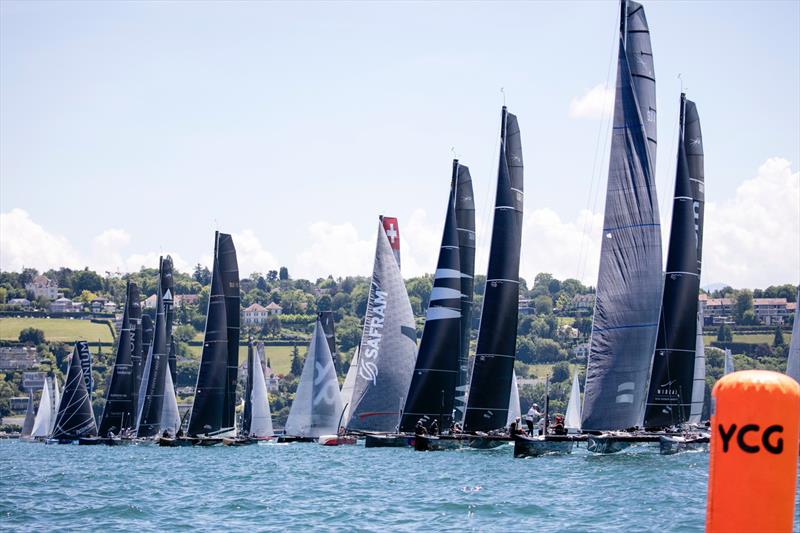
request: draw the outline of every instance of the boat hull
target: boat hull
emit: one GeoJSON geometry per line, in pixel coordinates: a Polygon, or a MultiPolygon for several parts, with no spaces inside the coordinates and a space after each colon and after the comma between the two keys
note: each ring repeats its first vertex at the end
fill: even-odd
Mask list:
{"type": "Polygon", "coordinates": [[[415,439],[413,435],[401,434],[387,434],[375,435],[369,434],[365,436],[365,448],[400,448],[413,447],[415,439]]]}
{"type": "Polygon", "coordinates": [[[622,440],[613,436],[591,435],[587,438],[587,451],[598,454],[612,454],[620,452],[631,446],[633,442],[626,440],[622,440]]]}
{"type": "Polygon", "coordinates": [[[543,437],[533,437],[519,436],[514,439],[514,458],[535,457],[549,455],[563,455],[572,453],[574,442],[571,440],[560,439],[556,440],[543,437]]]}
{"type": "Polygon", "coordinates": [[[299,442],[306,443],[315,442],[318,440],[313,437],[300,437],[296,436],[280,435],[277,440],[278,443],[292,443],[299,442]]]}
{"type": "Polygon", "coordinates": [[[709,437],[705,436],[686,437],[672,436],[662,436],[659,441],[660,451],[660,455],[671,455],[687,451],[691,451],[708,450],[709,437]]]}
{"type": "Polygon", "coordinates": [[[324,435],[319,437],[317,442],[324,446],[357,445],[357,439],[355,436],[347,435],[324,435]]]}

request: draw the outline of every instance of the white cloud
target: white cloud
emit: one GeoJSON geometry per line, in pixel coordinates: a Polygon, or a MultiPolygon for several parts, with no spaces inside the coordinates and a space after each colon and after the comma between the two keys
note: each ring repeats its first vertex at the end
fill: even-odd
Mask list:
{"type": "Polygon", "coordinates": [[[32,220],[27,212],[21,209],[16,208],[7,213],[0,213],[0,269],[10,271],[19,271],[24,267],[32,267],[45,270],[62,266],[79,267],[80,263],[79,255],[66,238],[62,236],[50,233],[32,220]]]}
{"type": "MultiPolygon", "coordinates": [[[[278,262],[272,254],[266,250],[259,239],[252,230],[246,229],[241,232],[232,234],[233,241],[236,248],[238,264],[241,277],[245,277],[254,272],[258,272],[264,274],[270,270],[278,270],[279,266],[278,262]]],[[[207,264],[210,268],[211,262],[209,257],[207,264]]]]}
{"type": "Polygon", "coordinates": [[[761,165],[755,178],[746,181],[737,188],[734,198],[718,203],[707,203],[705,209],[704,247],[703,254],[703,284],[722,282],[735,287],[763,287],[779,283],[798,283],[800,279],[800,172],[792,171],[790,162],[781,158],[771,158],[761,165]]]}
{"type": "Polygon", "coordinates": [[[574,118],[601,119],[611,112],[614,94],[614,89],[606,86],[605,84],[599,84],[588,90],[579,98],[573,97],[570,102],[569,109],[569,117],[574,118]]]}
{"type": "Polygon", "coordinates": [[[310,236],[310,245],[298,254],[296,267],[289,266],[289,271],[293,278],[305,278],[313,280],[330,274],[336,277],[351,275],[370,275],[372,269],[375,245],[374,240],[374,233],[371,239],[362,239],[352,223],[335,224],[324,221],[311,223],[308,229],[310,236]]]}

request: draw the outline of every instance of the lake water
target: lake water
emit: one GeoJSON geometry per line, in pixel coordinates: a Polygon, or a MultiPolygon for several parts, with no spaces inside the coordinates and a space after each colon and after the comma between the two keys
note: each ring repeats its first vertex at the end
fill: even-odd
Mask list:
{"type": "Polygon", "coordinates": [[[700,451],[661,457],[655,447],[630,448],[628,453],[608,456],[589,455],[582,447],[569,456],[513,460],[511,446],[491,451],[414,452],[410,449],[364,449],[363,445],[328,448],[313,444],[263,445],[235,448],[161,448],[154,446],[103,447],[44,445],[7,440],[0,442],[0,529],[17,531],[80,530],[146,531],[165,530],[220,530],[411,531],[415,530],[492,531],[528,530],[545,531],[703,531],[709,454],[700,451]]]}

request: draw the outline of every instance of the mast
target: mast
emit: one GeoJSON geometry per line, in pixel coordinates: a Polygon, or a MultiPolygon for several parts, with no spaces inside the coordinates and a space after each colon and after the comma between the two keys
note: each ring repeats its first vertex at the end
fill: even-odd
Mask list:
{"type": "Polygon", "coordinates": [[[671,228],[659,325],[644,421],[645,428],[661,428],[686,422],[690,415],[695,364],[698,305],[702,255],[704,204],[704,177],[702,137],[696,105],[681,94],[680,100],[679,143],[671,228]]]}
{"type": "Polygon", "coordinates": [[[660,225],[655,184],[656,115],[655,80],[648,27],[643,7],[634,1],[623,1],[612,140],[600,261],[583,407],[582,430],[587,431],[622,430],[640,426],[642,422],[658,326],[663,287],[660,225]]]}
{"type": "MultiPolygon", "coordinates": [[[[97,428],[92,409],[91,402],[81,366],[79,347],[80,342],[75,347],[72,354],[64,389],[52,436],[53,439],[76,440],[82,437],[90,437],[97,436],[97,428]]],[[[47,397],[49,402],[49,391],[47,397]]]]}
{"type": "Polygon", "coordinates": [[[111,431],[118,434],[135,423],[136,403],[135,404],[133,365],[131,359],[134,342],[131,319],[131,308],[134,301],[138,304],[138,288],[135,283],[128,281],[126,291],[126,300],[118,342],[115,361],[112,371],[111,380],[107,390],[106,400],[99,428],[99,434],[105,436],[111,431]]]}
{"type": "Polygon", "coordinates": [[[342,406],[337,379],[330,350],[319,319],[317,319],[308,352],[305,360],[298,387],[285,426],[286,435],[316,438],[322,435],[338,433],[338,425],[342,410],[342,406]]]}
{"type": "Polygon", "coordinates": [[[205,327],[203,348],[195,392],[195,396],[189,422],[188,435],[193,437],[219,435],[228,435],[233,431],[234,423],[235,397],[231,398],[229,394],[228,378],[229,350],[230,345],[228,334],[233,331],[238,332],[238,328],[229,328],[226,295],[223,289],[223,281],[221,261],[221,243],[224,234],[217,232],[215,236],[214,256],[212,278],[205,327]]]}
{"type": "Polygon", "coordinates": [[[464,421],[464,429],[469,432],[482,431],[486,432],[504,427],[508,416],[508,408],[515,357],[519,293],[519,271],[523,206],[523,166],[520,131],[516,116],[507,112],[507,108],[503,105],[501,124],[501,140],[496,198],[488,270],[479,330],[477,347],[469,389],[468,405],[464,421]]]}
{"type": "Polygon", "coordinates": [[[399,431],[411,432],[420,418],[438,419],[441,429],[449,428],[453,423],[452,415],[458,379],[461,338],[461,305],[462,301],[459,238],[455,210],[455,191],[458,168],[454,167],[451,183],[440,250],[422,337],[410,386],[406,399],[399,431]]]}
{"type": "Polygon", "coordinates": [[[800,383],[800,287],[798,287],[797,297],[795,301],[796,305],[790,342],[790,346],[787,361],[787,369],[785,373],[800,383]]]}
{"type": "Polygon", "coordinates": [[[397,231],[396,219],[382,217],[379,225],[374,266],[359,352],[358,371],[355,382],[349,422],[347,428],[351,430],[390,432],[395,431],[400,421],[400,413],[408,391],[416,359],[416,332],[413,314],[404,282],[391,245],[392,239],[399,240],[399,233],[390,235],[391,230],[397,231]],[[385,230],[387,220],[394,220],[389,226],[389,230],[385,230]]]}
{"type": "Polygon", "coordinates": [[[475,240],[475,213],[474,198],[471,177],[468,167],[461,165],[457,159],[453,161],[454,172],[457,176],[456,181],[455,209],[459,246],[459,261],[461,273],[461,338],[459,352],[459,369],[457,379],[455,403],[455,414],[456,422],[462,423],[465,414],[467,399],[470,341],[472,326],[474,284],[475,240]]]}
{"type": "MultiPolygon", "coordinates": [[[[161,416],[163,411],[164,395],[164,385],[169,368],[168,359],[169,354],[166,318],[166,308],[163,301],[163,294],[160,290],[157,294],[156,317],[150,354],[146,363],[147,375],[143,377],[140,389],[140,394],[145,393],[140,399],[141,407],[137,421],[137,437],[155,437],[161,429],[161,416]]],[[[165,283],[164,277],[171,267],[169,263],[160,257],[160,286],[165,283]]]]}

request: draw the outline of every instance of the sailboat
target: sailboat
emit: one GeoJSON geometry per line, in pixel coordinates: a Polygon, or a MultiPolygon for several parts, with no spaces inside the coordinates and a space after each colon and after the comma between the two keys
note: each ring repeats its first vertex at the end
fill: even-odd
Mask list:
{"type": "Polygon", "coordinates": [[[642,425],[652,360],[656,342],[663,289],[661,235],[655,184],[656,142],[656,114],[655,79],[649,33],[644,9],[637,1],[621,0],[620,34],[613,128],[600,261],[581,423],[582,431],[590,433],[587,446],[590,451],[601,453],[616,452],[628,446],[623,435],[608,432],[627,432],[642,425]]]}
{"type": "Polygon", "coordinates": [[[285,426],[285,436],[279,437],[279,442],[311,442],[327,435],[338,436],[342,412],[342,406],[340,393],[331,353],[319,319],[317,319],[297,389],[285,426]]]}
{"type": "Polygon", "coordinates": [[[462,280],[460,265],[459,240],[455,210],[455,191],[458,165],[454,165],[441,244],[421,341],[400,424],[400,432],[413,432],[419,421],[436,422],[438,428],[446,430],[452,426],[456,391],[458,380],[462,334],[461,326],[462,280]]]}
{"type": "MultiPolygon", "coordinates": [[[[573,448],[575,437],[565,434],[550,434],[548,425],[549,417],[549,375],[545,382],[545,408],[543,418],[543,434],[539,435],[538,429],[534,429],[533,434],[529,435],[519,431],[512,435],[514,442],[514,458],[536,457],[550,455],[557,455],[570,454],[573,448]]],[[[578,382],[574,381],[573,386],[578,382]]]]}
{"type": "Polygon", "coordinates": [[[137,284],[128,281],[126,289],[126,301],[112,374],[110,383],[107,390],[106,401],[99,427],[100,438],[110,438],[114,435],[126,434],[134,429],[136,421],[135,382],[132,360],[135,324],[131,323],[131,317],[133,305],[139,306],[139,293],[137,284]]]}
{"type": "Polygon", "coordinates": [[[702,135],[696,105],[682,93],[680,99],[679,131],[677,165],[670,236],[659,325],[644,418],[644,427],[655,430],[678,426],[688,422],[691,412],[697,342],[698,297],[700,284],[702,253],[705,185],[704,178],[702,135]]]}
{"type": "MultiPolygon", "coordinates": [[[[166,308],[163,301],[163,294],[160,290],[157,294],[156,307],[156,316],[152,340],[142,376],[139,391],[136,431],[136,439],[154,439],[165,430],[161,426],[164,399],[164,386],[169,369],[168,362],[168,336],[166,320],[166,308]]],[[[171,260],[160,258],[160,284],[164,284],[163,279],[171,270],[171,260]]]]}
{"type": "Polygon", "coordinates": [[[400,242],[395,219],[381,216],[378,229],[374,266],[360,346],[358,363],[349,418],[345,428],[350,431],[390,433],[397,431],[416,360],[416,332],[413,314],[397,257],[393,250],[393,245],[400,242]]]}
{"type": "Polygon", "coordinates": [[[174,303],[175,288],[174,284],[173,265],[172,257],[168,256],[162,261],[159,288],[161,295],[161,301],[164,308],[164,313],[166,336],[166,349],[169,372],[171,375],[171,380],[174,384],[177,380],[176,357],[175,345],[172,333],[175,312],[174,303]]]}
{"type": "MultiPolygon", "coordinates": [[[[79,353],[79,346],[82,341],[78,341],[71,355],[67,377],[56,420],[54,429],[49,442],[56,442],[61,444],[77,442],[80,438],[97,437],[97,428],[92,408],[91,401],[81,365],[81,359],[79,353]]],[[[49,427],[49,422],[43,422],[43,428],[49,427]]],[[[46,391],[46,397],[49,402],[49,391],[46,391]]],[[[49,406],[43,412],[49,414],[49,406]]]]}
{"type": "Polygon", "coordinates": [[[24,419],[20,434],[20,440],[31,440],[31,435],[35,419],[35,415],[33,395],[33,390],[29,391],[29,396],[24,419]]]}
{"type": "Polygon", "coordinates": [[[459,260],[461,275],[461,318],[460,322],[461,336],[455,403],[455,422],[462,425],[467,403],[470,341],[471,337],[473,309],[475,251],[476,246],[475,215],[474,197],[471,176],[468,167],[462,164],[457,159],[452,162],[456,176],[455,205],[456,222],[458,234],[459,260]]]}
{"type": "Polygon", "coordinates": [[[134,350],[131,357],[135,375],[135,384],[137,412],[139,412],[144,397],[141,385],[149,359],[150,351],[152,344],[154,325],[152,319],[148,314],[142,314],[140,303],[139,310],[139,323],[137,329],[137,335],[138,347],[136,341],[134,344],[134,350]]]}
{"type": "Polygon", "coordinates": [[[31,431],[30,438],[38,440],[45,440],[53,433],[54,422],[52,414],[52,405],[49,388],[48,378],[45,378],[39,405],[31,431]]]}
{"type": "Polygon", "coordinates": [[[797,293],[796,305],[790,342],[790,346],[787,361],[787,365],[786,374],[800,383],[800,286],[797,293]]]}
{"type": "MultiPolygon", "coordinates": [[[[503,106],[501,114],[501,141],[493,226],[488,268],[475,358],[473,364],[467,407],[464,419],[464,431],[468,433],[503,432],[507,423],[515,359],[519,292],[519,271],[523,206],[523,164],[520,131],[516,117],[503,106]]],[[[478,439],[471,446],[494,447],[503,443],[499,439],[478,439]]]]}
{"type": "Polygon", "coordinates": [[[521,410],[518,385],[517,380],[516,373],[512,372],[512,382],[509,401],[508,414],[506,426],[508,426],[519,419],[521,420],[521,410]]]}
{"type": "Polygon", "coordinates": [[[223,445],[233,446],[246,445],[269,440],[274,436],[268,397],[268,393],[260,356],[261,346],[254,348],[252,340],[248,344],[247,375],[243,398],[244,406],[242,420],[242,426],[237,437],[223,439],[223,445]]]}
{"type": "MultiPolygon", "coordinates": [[[[182,441],[204,446],[221,444],[223,438],[235,436],[236,402],[236,386],[239,367],[239,316],[240,310],[239,269],[233,240],[229,234],[216,232],[214,236],[214,260],[203,344],[203,350],[195,390],[194,402],[189,420],[188,438],[182,441]]],[[[175,445],[167,439],[163,445],[175,445]]]]}
{"type": "Polygon", "coordinates": [[[573,379],[570,392],[564,423],[565,428],[570,434],[580,430],[581,418],[581,413],[580,386],[578,373],[576,369],[573,375],[573,379]]]}

